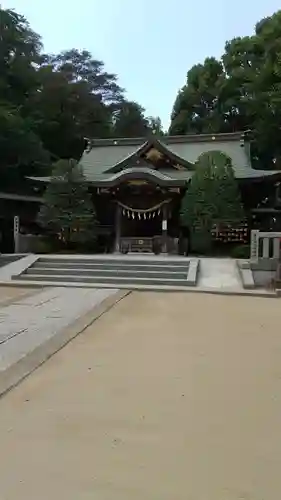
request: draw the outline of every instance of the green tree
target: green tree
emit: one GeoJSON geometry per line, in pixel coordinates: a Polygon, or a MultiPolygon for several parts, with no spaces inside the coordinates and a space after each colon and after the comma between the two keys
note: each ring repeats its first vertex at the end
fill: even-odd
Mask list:
{"type": "Polygon", "coordinates": [[[35,171],[39,175],[48,170],[50,158],[48,153],[44,148],[40,138],[34,133],[31,121],[23,118],[17,108],[7,105],[0,104],[0,180],[2,188],[11,186],[15,189],[19,188],[21,183],[24,181],[24,177],[28,175],[34,175],[35,171]]]}
{"type": "Polygon", "coordinates": [[[225,155],[218,151],[202,154],[198,160],[196,166],[196,170],[193,175],[182,202],[181,211],[181,217],[182,225],[188,227],[190,231],[193,251],[206,252],[210,250],[212,241],[212,237],[211,233],[214,227],[221,228],[227,226],[236,227],[244,220],[244,213],[239,191],[234,175],[230,159],[225,155]]]}
{"type": "Polygon", "coordinates": [[[147,118],[148,122],[148,126],[152,133],[156,135],[157,136],[163,136],[164,134],[164,133],[160,117],[156,117],[150,116],[147,118]]]}
{"type": "Polygon", "coordinates": [[[205,161],[198,162],[195,165],[196,169],[188,186],[185,194],[182,200],[180,213],[182,225],[188,228],[190,232],[192,248],[193,251],[205,252],[209,250],[211,246],[211,230],[213,226],[214,206],[215,199],[214,186],[213,171],[210,163],[205,161]]]}
{"type": "Polygon", "coordinates": [[[44,194],[44,202],[41,207],[38,217],[38,222],[42,226],[50,233],[59,237],[66,247],[93,242],[95,238],[96,217],[90,194],[88,190],[82,170],[75,160],[61,160],[56,163],[51,180],[44,194]]]}
{"type": "Polygon", "coordinates": [[[40,175],[41,169],[47,167],[49,163],[49,155],[35,129],[32,117],[26,113],[26,105],[31,96],[37,92],[38,86],[38,76],[36,68],[39,62],[41,45],[40,38],[37,34],[33,32],[25,18],[11,10],[0,9],[0,152],[0,178],[1,186],[6,188],[11,187],[15,190],[19,189],[26,175],[40,175]]]}
{"type": "Polygon", "coordinates": [[[124,101],[119,106],[114,114],[113,125],[113,137],[139,137],[146,136],[148,132],[149,128],[149,123],[147,119],[144,114],[144,110],[139,104],[134,102],[124,101]]]}
{"type": "Polygon", "coordinates": [[[94,59],[88,51],[80,51],[73,49],[57,55],[42,56],[42,60],[38,73],[40,84],[40,91],[31,97],[29,103],[31,116],[35,119],[37,132],[54,158],[72,158],[79,159],[83,151],[85,137],[110,137],[112,132],[112,114],[123,98],[122,90],[118,85],[116,76],[104,71],[102,62],[94,59]]]}
{"type": "Polygon", "coordinates": [[[117,77],[115,74],[106,72],[102,61],[94,59],[89,51],[86,50],[80,51],[76,49],[71,49],[56,55],[48,55],[44,56],[44,63],[52,67],[54,71],[61,73],[65,76],[69,83],[82,83],[86,84],[89,92],[98,96],[103,103],[110,105],[122,102],[124,99],[124,90],[118,84],[117,77]]]}
{"type": "Polygon", "coordinates": [[[235,178],[231,160],[227,155],[219,151],[214,151],[210,153],[206,153],[201,156],[201,162],[204,161],[209,162],[214,173],[216,196],[216,200],[214,208],[214,224],[219,228],[224,228],[229,226],[233,228],[238,227],[245,221],[245,215],[240,192],[238,184],[235,178]]]}
{"type": "Polygon", "coordinates": [[[1,9],[0,5],[0,100],[12,103],[18,106],[22,106],[30,94],[36,90],[37,86],[37,82],[36,65],[39,61],[41,45],[41,41],[39,35],[32,31],[26,19],[12,10],[1,9]]]}
{"type": "Polygon", "coordinates": [[[220,93],[225,80],[225,76],[222,62],[218,61],[214,58],[207,58],[203,64],[198,64],[194,66],[188,71],[186,84],[178,93],[173,109],[171,117],[171,124],[169,132],[173,135],[178,135],[190,133],[206,133],[223,131],[224,127],[224,118],[221,112],[220,93]]]}
{"type": "Polygon", "coordinates": [[[25,18],[13,11],[0,8],[0,146],[1,150],[0,167],[0,183],[9,183],[13,186],[26,175],[39,176],[51,167],[52,163],[62,158],[79,160],[84,149],[86,137],[98,138],[117,137],[133,137],[147,135],[153,126],[160,133],[161,125],[160,121],[146,118],[143,108],[138,104],[127,101],[124,96],[124,90],[119,86],[117,76],[106,71],[103,62],[93,58],[89,51],[73,49],[56,54],[41,54],[42,46],[40,36],[33,32],[25,18]]]}
{"type": "Polygon", "coordinates": [[[281,149],[280,132],[281,110],[281,10],[257,23],[255,33],[251,36],[236,38],[226,43],[224,53],[219,61],[212,58],[206,59],[204,64],[198,64],[189,70],[186,83],[177,95],[171,117],[170,134],[231,132],[238,131],[253,130],[254,141],[252,145],[253,158],[257,168],[281,168],[281,149]]]}

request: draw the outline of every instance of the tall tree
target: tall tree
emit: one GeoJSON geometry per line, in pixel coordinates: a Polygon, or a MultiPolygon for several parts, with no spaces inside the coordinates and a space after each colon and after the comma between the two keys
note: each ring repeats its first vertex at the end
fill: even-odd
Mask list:
{"type": "Polygon", "coordinates": [[[240,225],[244,220],[244,212],[237,184],[233,171],[230,158],[219,151],[202,154],[198,159],[195,172],[192,177],[190,184],[182,201],[181,214],[182,225],[188,227],[190,231],[193,250],[203,252],[210,250],[212,239],[211,231],[214,227],[221,228],[229,226],[234,227],[240,225]]]}
{"type": "Polygon", "coordinates": [[[25,174],[40,175],[38,168],[47,166],[61,158],[68,159],[73,158],[79,160],[83,151],[86,137],[132,137],[146,135],[154,126],[160,134],[161,126],[159,119],[146,119],[143,108],[139,104],[127,101],[115,75],[106,71],[103,62],[92,57],[89,52],[73,49],[56,54],[46,55],[41,54],[42,47],[40,37],[32,31],[26,19],[13,11],[0,8],[0,144],[1,148],[0,169],[1,182],[5,179],[15,180],[15,176],[22,178],[25,174]]]}
{"type": "Polygon", "coordinates": [[[144,114],[144,110],[139,104],[134,102],[124,101],[119,107],[116,111],[114,115],[113,128],[113,135],[116,137],[141,137],[147,135],[149,128],[149,123],[147,119],[144,114]]]}
{"type": "Polygon", "coordinates": [[[192,67],[187,74],[187,83],[179,92],[174,105],[171,118],[170,134],[200,133],[217,132],[224,128],[224,118],[221,111],[220,93],[225,80],[225,76],[222,63],[214,58],[207,58],[204,63],[192,67]]]}
{"type": "Polygon", "coordinates": [[[59,236],[67,248],[73,245],[95,241],[95,228],[96,222],[95,211],[92,202],[82,170],[75,160],[61,160],[57,162],[54,168],[51,181],[46,190],[44,196],[44,202],[41,206],[38,218],[38,222],[51,233],[59,236]]]}
{"type": "Polygon", "coordinates": [[[28,95],[33,92],[37,85],[36,64],[39,60],[39,56],[41,47],[41,41],[39,35],[32,31],[26,19],[12,10],[1,9],[0,5],[0,101],[10,102],[18,106],[23,105],[28,95]]]}
{"type": "Polygon", "coordinates": [[[208,58],[204,64],[195,66],[188,72],[186,84],[179,92],[175,102],[171,117],[170,133],[177,134],[211,132],[228,132],[252,129],[254,133],[253,155],[256,160],[256,165],[263,168],[270,168],[281,167],[281,149],[280,132],[281,110],[281,10],[272,16],[262,20],[256,25],[255,33],[251,36],[236,38],[226,43],[225,50],[220,61],[208,58]]]}
{"type": "Polygon", "coordinates": [[[17,189],[16,185],[23,181],[24,176],[28,174],[35,174],[41,166],[48,166],[49,156],[43,145],[40,137],[36,134],[32,117],[25,114],[26,104],[31,95],[37,92],[38,84],[38,75],[36,69],[39,60],[41,44],[39,36],[33,32],[25,18],[10,10],[0,9],[0,148],[1,152],[0,159],[0,180],[2,187],[10,185],[17,189]]]}
{"type": "Polygon", "coordinates": [[[79,82],[69,83],[66,77],[63,73],[57,72],[50,66],[45,66],[39,69],[41,84],[40,92],[32,96],[29,102],[30,113],[36,125],[37,132],[54,158],[74,158],[79,159],[83,151],[84,145],[84,137],[108,137],[111,129],[111,112],[102,102],[99,97],[90,92],[85,82],[79,82]]]}
{"type": "Polygon", "coordinates": [[[84,50],[80,51],[76,49],[70,49],[72,50],[64,51],[57,55],[53,55],[45,56],[44,62],[51,66],[54,70],[63,74],[70,83],[77,83],[82,82],[87,85],[89,91],[100,97],[103,102],[109,104],[122,102],[124,98],[123,94],[123,90],[118,84],[116,75],[105,71],[103,62],[99,60],[94,59],[89,51],[84,50]]]}
{"type": "Polygon", "coordinates": [[[150,116],[147,118],[148,122],[148,126],[149,128],[155,135],[160,136],[164,135],[164,133],[160,117],[156,117],[150,116]]]}
{"type": "Polygon", "coordinates": [[[94,59],[88,51],[80,51],[74,49],[55,55],[44,55],[38,72],[40,79],[40,90],[30,101],[31,114],[35,116],[39,134],[50,151],[56,157],[80,159],[84,145],[84,137],[110,137],[112,127],[112,113],[123,98],[123,91],[118,85],[116,75],[105,72],[103,62],[94,59]]]}

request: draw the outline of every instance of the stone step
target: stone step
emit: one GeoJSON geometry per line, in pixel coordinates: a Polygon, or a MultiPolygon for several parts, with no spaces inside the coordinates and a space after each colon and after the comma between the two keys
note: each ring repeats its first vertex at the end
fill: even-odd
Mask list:
{"type": "Polygon", "coordinates": [[[51,260],[49,261],[43,261],[39,260],[33,264],[32,268],[37,269],[86,269],[92,270],[98,269],[102,270],[105,269],[112,270],[113,273],[116,270],[120,270],[149,271],[153,270],[157,271],[180,272],[187,272],[189,267],[189,262],[187,261],[183,263],[175,265],[173,261],[170,265],[143,261],[145,262],[141,264],[135,264],[134,261],[123,263],[118,262],[120,261],[111,261],[109,262],[105,261],[97,262],[93,261],[87,262],[89,261],[78,262],[73,260],[68,262],[59,262],[51,260]]]}
{"type": "Polygon", "coordinates": [[[19,276],[14,276],[12,277],[18,281],[24,281],[48,282],[64,283],[62,282],[81,283],[89,283],[93,284],[97,283],[113,285],[117,288],[119,284],[126,285],[130,288],[130,285],[140,285],[161,286],[165,285],[176,286],[192,286],[195,284],[186,279],[177,279],[171,278],[167,279],[159,278],[131,277],[111,277],[113,276],[105,277],[99,277],[85,276],[81,277],[76,275],[66,275],[68,276],[53,274],[46,275],[37,273],[39,274],[23,274],[19,276]]]}
{"type": "Polygon", "coordinates": [[[115,278],[124,277],[133,278],[137,277],[149,279],[153,278],[172,279],[187,279],[188,268],[183,272],[174,271],[163,268],[159,271],[152,269],[147,270],[123,269],[88,269],[76,267],[77,268],[38,268],[37,266],[28,268],[25,272],[25,274],[31,275],[35,275],[39,274],[42,275],[70,276],[79,276],[84,279],[85,276],[87,276],[99,279],[99,277],[108,277],[115,278]]]}
{"type": "Polygon", "coordinates": [[[155,257],[146,257],[140,258],[132,257],[128,256],[127,258],[121,257],[112,258],[100,257],[76,257],[70,256],[72,257],[53,257],[55,258],[48,257],[41,257],[36,261],[36,265],[47,264],[58,264],[59,266],[67,264],[72,264],[95,265],[118,266],[122,265],[127,266],[162,266],[166,267],[175,266],[188,266],[189,262],[188,258],[184,258],[174,259],[163,257],[162,259],[155,257]]]}

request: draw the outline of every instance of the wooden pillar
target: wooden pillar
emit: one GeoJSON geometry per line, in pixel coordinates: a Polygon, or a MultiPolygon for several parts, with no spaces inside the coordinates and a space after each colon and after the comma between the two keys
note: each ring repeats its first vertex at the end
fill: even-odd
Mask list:
{"type": "Polygon", "coordinates": [[[122,215],[121,212],[121,208],[119,204],[117,203],[116,203],[115,222],[115,239],[114,252],[116,253],[120,253],[120,246],[121,228],[121,219],[122,215]]]}
{"type": "Polygon", "coordinates": [[[163,216],[162,221],[162,253],[167,253],[168,250],[167,245],[167,240],[168,236],[167,235],[167,228],[168,210],[168,205],[169,204],[165,203],[162,208],[162,212],[163,216]]]}

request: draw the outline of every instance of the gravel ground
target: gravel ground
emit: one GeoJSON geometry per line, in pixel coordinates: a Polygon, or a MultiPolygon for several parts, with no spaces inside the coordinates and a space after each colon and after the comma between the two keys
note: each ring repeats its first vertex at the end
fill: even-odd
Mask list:
{"type": "Polygon", "coordinates": [[[279,299],[267,299],[172,293],[131,293],[17,387],[0,400],[0,498],[4,500],[78,500],[274,500],[281,497],[281,449],[280,430],[281,408],[281,358],[280,303],[279,299]]]}

